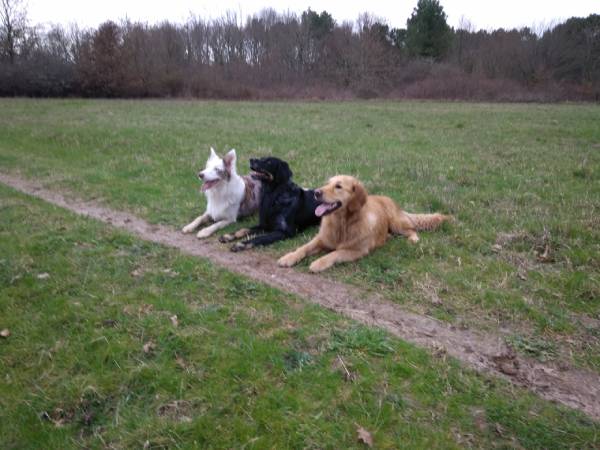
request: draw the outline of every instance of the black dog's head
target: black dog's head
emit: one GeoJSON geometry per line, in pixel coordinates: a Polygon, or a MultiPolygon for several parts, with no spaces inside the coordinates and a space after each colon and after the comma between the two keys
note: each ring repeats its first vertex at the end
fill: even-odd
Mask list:
{"type": "Polygon", "coordinates": [[[253,172],[252,176],[263,181],[264,183],[277,185],[287,183],[291,178],[293,174],[287,163],[275,157],[263,157],[265,158],[254,159],[250,158],[250,167],[253,172]]]}

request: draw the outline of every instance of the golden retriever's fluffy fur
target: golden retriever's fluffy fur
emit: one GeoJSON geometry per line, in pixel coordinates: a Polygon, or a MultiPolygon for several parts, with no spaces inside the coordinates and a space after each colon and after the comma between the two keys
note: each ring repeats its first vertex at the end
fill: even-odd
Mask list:
{"type": "Polygon", "coordinates": [[[368,195],[361,182],[351,176],[339,175],[330,179],[326,185],[316,191],[316,195],[323,203],[315,211],[322,219],[319,232],[315,238],[305,245],[279,259],[278,264],[283,267],[291,267],[308,256],[325,251],[331,252],[315,261],[309,266],[312,272],[322,271],[337,263],[357,260],[385,243],[389,234],[401,234],[407,237],[410,242],[416,243],[419,239],[416,231],[433,229],[452,217],[440,214],[413,214],[403,211],[389,197],[368,195]]]}

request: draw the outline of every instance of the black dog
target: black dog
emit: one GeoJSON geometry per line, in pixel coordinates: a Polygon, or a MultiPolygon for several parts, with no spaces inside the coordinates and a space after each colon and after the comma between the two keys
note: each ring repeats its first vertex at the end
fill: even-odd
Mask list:
{"type": "Polygon", "coordinates": [[[262,245],[268,245],[280,240],[292,237],[298,232],[309,226],[319,224],[320,218],[315,215],[315,209],[321,203],[315,200],[314,190],[304,190],[291,181],[292,172],[286,162],[274,157],[267,157],[259,159],[250,159],[250,167],[253,172],[252,176],[261,179],[263,183],[263,191],[259,209],[259,224],[251,228],[242,229],[233,234],[226,234],[220,237],[219,241],[225,243],[251,235],[259,235],[248,240],[237,243],[230,249],[235,252],[262,245]]]}

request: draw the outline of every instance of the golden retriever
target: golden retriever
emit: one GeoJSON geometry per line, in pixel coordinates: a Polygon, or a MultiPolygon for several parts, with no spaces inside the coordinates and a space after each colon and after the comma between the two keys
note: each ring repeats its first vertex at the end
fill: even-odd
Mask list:
{"type": "Polygon", "coordinates": [[[357,260],[385,243],[390,233],[405,235],[411,243],[416,243],[419,239],[416,231],[433,229],[452,217],[440,214],[411,214],[400,209],[390,197],[369,195],[360,181],[350,176],[339,175],[330,179],[326,185],[315,191],[315,198],[322,203],[314,210],[317,216],[322,217],[320,228],[316,237],[306,244],[280,258],[277,263],[282,267],[291,267],[307,257],[325,251],[332,251],[326,255],[314,261],[310,266],[310,271],[315,272],[323,271],[337,263],[357,260]]]}

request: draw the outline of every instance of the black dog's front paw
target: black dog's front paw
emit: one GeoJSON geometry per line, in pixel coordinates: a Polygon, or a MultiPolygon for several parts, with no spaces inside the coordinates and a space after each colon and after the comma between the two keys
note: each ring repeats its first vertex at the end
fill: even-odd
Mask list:
{"type": "Polygon", "coordinates": [[[247,242],[238,242],[231,247],[231,251],[234,252],[238,252],[243,251],[249,249],[253,247],[252,244],[251,244],[247,242]]]}
{"type": "Polygon", "coordinates": [[[222,243],[227,243],[231,242],[235,240],[235,236],[232,234],[228,234],[230,233],[222,235],[217,239],[222,243]]]}
{"type": "Polygon", "coordinates": [[[231,251],[234,252],[239,252],[245,250],[246,248],[245,244],[242,242],[238,242],[231,247],[231,251]]]}

